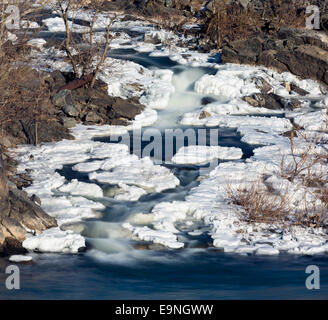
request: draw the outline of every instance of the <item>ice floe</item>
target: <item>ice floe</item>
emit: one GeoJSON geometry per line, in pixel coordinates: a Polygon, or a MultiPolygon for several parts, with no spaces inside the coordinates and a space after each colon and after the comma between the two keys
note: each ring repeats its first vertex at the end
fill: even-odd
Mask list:
{"type": "Polygon", "coordinates": [[[80,249],[85,247],[85,240],[81,235],[75,234],[69,231],[63,231],[58,228],[53,228],[43,232],[41,235],[29,237],[23,242],[23,246],[28,250],[47,253],[63,253],[67,254],[69,253],[74,254],[78,253],[80,249]]]}
{"type": "Polygon", "coordinates": [[[9,261],[11,262],[18,263],[30,262],[34,259],[30,256],[20,255],[13,255],[9,257],[9,261]]]}
{"type": "Polygon", "coordinates": [[[138,187],[126,185],[126,184],[121,183],[119,184],[118,185],[119,189],[114,197],[115,200],[124,201],[137,201],[143,196],[147,194],[147,192],[143,189],[138,187]]]}
{"type": "Polygon", "coordinates": [[[127,223],[123,225],[123,227],[130,231],[139,239],[145,241],[154,242],[152,243],[160,244],[172,249],[180,249],[184,247],[183,243],[177,241],[177,236],[173,234],[163,231],[150,229],[149,227],[134,227],[127,223]]]}
{"type": "Polygon", "coordinates": [[[104,194],[103,195],[103,191],[98,185],[94,184],[79,182],[78,180],[74,179],[69,183],[65,185],[64,185],[58,189],[60,192],[67,193],[74,195],[87,197],[96,198],[102,198],[104,194]]]}
{"type": "Polygon", "coordinates": [[[184,147],[179,150],[176,155],[172,158],[172,162],[178,164],[205,164],[210,162],[215,159],[226,160],[231,160],[242,159],[243,153],[241,149],[232,147],[233,148],[214,146],[210,147],[204,146],[190,146],[188,147],[184,147]]]}
{"type": "Polygon", "coordinates": [[[172,189],[179,185],[180,183],[179,179],[168,169],[161,166],[154,165],[150,158],[145,158],[117,166],[110,171],[97,172],[91,173],[89,175],[90,180],[94,180],[101,183],[114,184],[124,183],[124,184],[137,186],[146,190],[156,192],[161,192],[168,189],[172,189]]]}

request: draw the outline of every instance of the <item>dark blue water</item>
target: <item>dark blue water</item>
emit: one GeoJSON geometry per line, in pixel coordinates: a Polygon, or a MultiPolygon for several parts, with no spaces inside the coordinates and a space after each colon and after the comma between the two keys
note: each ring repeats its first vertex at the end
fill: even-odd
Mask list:
{"type": "Polygon", "coordinates": [[[158,261],[141,260],[134,264],[128,266],[111,264],[110,262],[99,262],[85,255],[75,256],[50,256],[46,255],[38,257],[37,264],[21,266],[21,290],[13,292],[4,289],[4,277],[0,275],[0,299],[136,299],[303,299],[328,299],[328,257],[298,257],[292,256],[266,257],[257,257],[237,256],[211,251],[207,251],[198,254],[162,253],[158,261]],[[308,291],[305,287],[305,267],[311,264],[317,264],[321,270],[321,290],[315,291],[308,291]]]}

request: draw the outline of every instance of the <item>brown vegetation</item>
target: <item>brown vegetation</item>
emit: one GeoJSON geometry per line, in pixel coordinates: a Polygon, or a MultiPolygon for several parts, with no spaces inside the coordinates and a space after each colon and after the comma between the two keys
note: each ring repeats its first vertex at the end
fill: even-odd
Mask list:
{"type": "MultiPolygon", "coordinates": [[[[262,9],[260,10],[254,6],[251,1],[246,8],[240,4],[226,0],[222,0],[217,3],[212,16],[207,23],[206,36],[220,48],[231,41],[240,40],[244,40],[258,35],[262,33],[270,34],[279,32],[283,28],[305,28],[306,24],[306,8],[308,4],[306,1],[296,0],[291,0],[287,1],[281,0],[271,0],[265,1],[262,9]]],[[[320,8],[323,13],[326,11],[326,3],[324,3],[323,8],[320,8]]],[[[321,26],[323,30],[327,31],[322,20],[321,20],[321,26]]]]}
{"type": "Polygon", "coordinates": [[[69,23],[69,15],[73,15],[72,22],[74,24],[75,13],[84,6],[84,3],[72,0],[65,1],[63,0],[56,0],[59,7],[58,13],[64,21],[66,32],[66,38],[63,44],[64,49],[72,67],[75,79],[85,78],[91,74],[93,78],[90,78],[90,87],[93,88],[95,84],[97,77],[101,67],[105,61],[112,40],[111,31],[111,27],[115,18],[111,18],[105,27],[105,42],[101,44],[94,42],[95,29],[95,25],[100,9],[106,0],[94,0],[87,6],[91,11],[92,19],[87,31],[82,34],[83,37],[86,41],[82,44],[78,42],[69,23]],[[95,62],[95,57],[99,57],[98,61],[95,62]]]}
{"type": "Polygon", "coordinates": [[[286,192],[286,195],[276,195],[271,193],[261,180],[260,180],[255,183],[235,189],[230,186],[227,187],[227,190],[229,201],[241,208],[238,212],[241,216],[242,219],[248,223],[265,223],[272,224],[279,223],[284,223],[290,211],[289,204],[290,203],[286,192]]]}
{"type": "MultiPolygon", "coordinates": [[[[38,139],[38,121],[42,120],[44,112],[42,108],[42,101],[50,95],[46,87],[34,84],[40,83],[32,76],[38,76],[37,72],[31,74],[31,68],[27,67],[29,60],[30,47],[26,44],[28,40],[27,33],[31,31],[28,26],[24,26],[24,32],[20,32],[20,34],[15,42],[9,40],[9,32],[6,26],[9,16],[6,9],[8,5],[3,3],[0,8],[0,14],[1,18],[0,23],[0,125],[1,129],[0,133],[3,137],[5,129],[20,121],[34,121],[36,144],[38,139]],[[27,78],[33,82],[26,81],[27,78]]],[[[30,3],[26,2],[18,3],[20,14],[20,22],[23,18],[28,16],[29,21],[33,21],[33,17],[39,12],[48,1],[40,2],[40,6],[36,8],[30,6],[30,3]]]]}
{"type": "Polygon", "coordinates": [[[276,173],[277,176],[292,183],[296,183],[304,192],[303,199],[296,205],[292,203],[288,188],[274,189],[266,182],[266,178],[261,176],[258,181],[235,189],[228,185],[227,188],[228,199],[235,207],[242,220],[248,223],[264,223],[283,226],[285,227],[298,226],[317,228],[327,228],[328,224],[328,174],[327,170],[328,160],[328,153],[326,137],[321,133],[328,133],[328,113],[327,116],[326,125],[316,137],[307,137],[300,129],[292,131],[290,138],[290,148],[292,161],[287,162],[285,157],[282,157],[280,171],[276,173]],[[302,142],[303,152],[296,151],[295,140],[296,135],[302,142]]]}

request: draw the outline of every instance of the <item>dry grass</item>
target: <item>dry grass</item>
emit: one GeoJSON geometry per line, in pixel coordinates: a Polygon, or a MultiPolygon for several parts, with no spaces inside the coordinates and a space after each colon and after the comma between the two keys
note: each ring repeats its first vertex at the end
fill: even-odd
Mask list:
{"type": "Polygon", "coordinates": [[[211,20],[209,21],[206,33],[215,44],[220,48],[227,43],[236,40],[244,40],[257,35],[262,32],[270,33],[274,33],[285,27],[304,28],[306,19],[305,9],[306,5],[301,0],[291,0],[287,1],[281,0],[269,0],[264,2],[264,8],[262,12],[258,10],[250,3],[246,9],[241,5],[231,4],[230,1],[222,0],[218,5],[211,20]]]}
{"type": "Polygon", "coordinates": [[[274,31],[279,31],[283,27],[289,27],[304,28],[306,15],[304,10],[308,5],[306,1],[300,0],[266,0],[264,6],[264,10],[261,17],[265,20],[267,16],[271,17],[270,21],[270,25],[274,31]]]}
{"type": "Polygon", "coordinates": [[[298,226],[317,228],[328,228],[328,151],[326,137],[321,133],[328,133],[328,113],[324,128],[315,136],[308,137],[300,130],[294,130],[290,136],[290,151],[292,160],[287,163],[286,158],[282,157],[280,171],[275,174],[283,180],[287,180],[300,188],[299,190],[304,190],[304,195],[298,204],[292,203],[288,190],[280,190],[274,189],[267,185],[263,177],[256,182],[234,190],[228,185],[227,192],[229,201],[236,206],[237,211],[243,221],[250,223],[258,223],[277,224],[285,227],[298,226]],[[303,152],[297,152],[295,137],[299,138],[298,145],[305,149],[303,152]]]}
{"type": "Polygon", "coordinates": [[[261,31],[261,28],[264,24],[259,14],[250,8],[246,9],[241,6],[234,5],[230,4],[228,0],[223,0],[217,8],[213,15],[213,17],[210,21],[208,25],[206,33],[212,40],[212,41],[217,43],[218,48],[223,47],[221,46],[227,42],[232,41],[240,39],[245,39],[261,31]]]}
{"type": "Polygon", "coordinates": [[[280,224],[285,223],[290,211],[290,202],[286,193],[285,195],[277,195],[270,192],[260,179],[256,182],[249,185],[234,189],[230,186],[227,187],[227,192],[229,200],[231,203],[239,207],[238,213],[242,220],[252,224],[257,223],[280,224]]]}
{"type": "Polygon", "coordinates": [[[327,228],[328,224],[327,214],[328,208],[328,191],[327,187],[321,191],[325,192],[317,196],[324,204],[318,204],[314,202],[308,203],[306,198],[308,190],[305,192],[303,201],[300,204],[301,208],[296,208],[292,203],[288,190],[283,191],[271,190],[260,180],[245,186],[234,189],[229,186],[227,188],[228,199],[235,207],[237,213],[242,221],[252,224],[257,224],[262,223],[270,225],[275,225],[287,229],[293,226],[297,226],[315,228],[327,228]]]}

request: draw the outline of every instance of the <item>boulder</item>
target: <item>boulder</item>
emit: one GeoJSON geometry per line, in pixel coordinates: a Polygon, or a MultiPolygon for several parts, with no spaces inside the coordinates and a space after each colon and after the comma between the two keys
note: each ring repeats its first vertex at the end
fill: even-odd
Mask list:
{"type": "Polygon", "coordinates": [[[89,112],[84,116],[83,121],[87,124],[99,124],[103,122],[103,118],[98,114],[96,112],[90,111],[92,112],[89,112]]]}
{"type": "Polygon", "coordinates": [[[62,108],[62,109],[65,114],[70,117],[77,117],[79,116],[79,112],[75,106],[73,105],[67,105],[62,108]]]}
{"type": "Polygon", "coordinates": [[[257,93],[250,96],[247,96],[243,98],[247,103],[254,107],[259,107],[268,109],[273,110],[277,110],[284,109],[284,105],[282,102],[282,97],[279,96],[273,93],[265,94],[267,93],[257,93]]]}
{"type": "Polygon", "coordinates": [[[68,99],[67,101],[69,94],[70,96],[71,92],[70,90],[62,90],[56,93],[52,96],[52,102],[55,106],[63,108],[64,107],[68,104],[69,104],[68,99]]]}
{"type": "Polygon", "coordinates": [[[303,78],[311,78],[328,84],[328,51],[314,46],[308,45],[305,45],[297,47],[292,51],[282,51],[277,54],[277,59],[287,66],[290,72],[303,78]]]}
{"type": "Polygon", "coordinates": [[[302,96],[308,95],[309,93],[309,92],[303,89],[302,89],[296,85],[292,83],[291,85],[290,83],[290,87],[291,91],[296,93],[302,96]]]}
{"type": "Polygon", "coordinates": [[[67,118],[65,117],[61,119],[61,122],[64,128],[68,129],[72,128],[76,126],[78,122],[75,119],[71,118],[67,118]]]}
{"type": "Polygon", "coordinates": [[[200,120],[202,120],[206,118],[211,117],[211,114],[209,113],[210,112],[202,111],[199,117],[200,120]]]}
{"type": "Polygon", "coordinates": [[[128,120],[134,120],[136,116],[140,114],[144,109],[144,106],[141,105],[136,103],[131,100],[126,100],[119,98],[112,98],[109,105],[109,110],[108,115],[111,119],[115,119],[124,118],[128,120]]]}
{"type": "Polygon", "coordinates": [[[56,227],[57,223],[55,219],[51,217],[47,214],[44,211],[36,202],[31,200],[24,191],[11,189],[10,192],[10,199],[11,207],[10,218],[14,220],[18,221],[28,228],[35,231],[39,233],[49,228],[56,227]]]}

